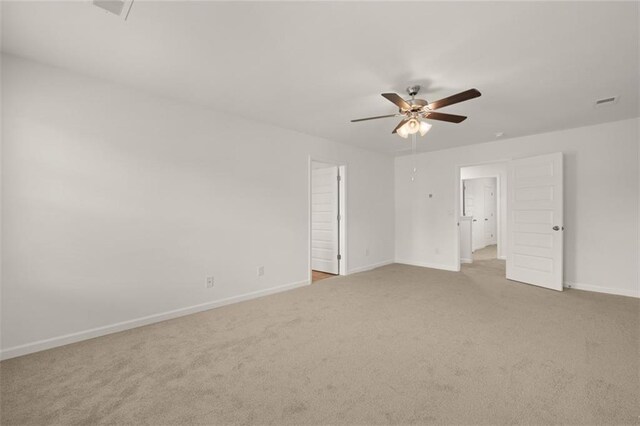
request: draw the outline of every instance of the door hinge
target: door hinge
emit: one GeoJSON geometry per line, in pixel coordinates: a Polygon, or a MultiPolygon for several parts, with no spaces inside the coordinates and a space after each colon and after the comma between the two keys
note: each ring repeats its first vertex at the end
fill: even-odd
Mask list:
{"type": "Polygon", "coordinates": [[[341,260],[342,257],[341,254],[338,254],[337,257],[338,260],[341,260]]]}
{"type": "Polygon", "coordinates": [[[340,182],[341,180],[341,176],[339,175],[337,175],[337,181],[340,182]]]}
{"type": "Polygon", "coordinates": [[[339,213],[337,216],[337,220],[340,221],[341,221],[341,216],[339,213]]]}

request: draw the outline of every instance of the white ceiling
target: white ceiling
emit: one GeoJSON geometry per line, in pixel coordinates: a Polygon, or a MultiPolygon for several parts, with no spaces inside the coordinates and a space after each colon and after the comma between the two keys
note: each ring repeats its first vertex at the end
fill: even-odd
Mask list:
{"type": "Polygon", "coordinates": [[[314,135],[383,152],[404,154],[410,143],[390,133],[399,119],[393,118],[350,124],[349,119],[394,113],[396,108],[379,94],[390,91],[401,93],[410,84],[420,83],[428,89],[422,95],[431,101],[474,87],[483,93],[482,97],[441,110],[470,116],[462,125],[435,121],[432,131],[418,141],[421,150],[432,150],[494,140],[496,132],[504,132],[507,138],[639,116],[639,4],[635,2],[449,2],[254,2],[154,2],[137,0],[127,22],[86,2],[2,2],[2,51],[127,84],[166,96],[193,102],[314,135]],[[619,94],[617,105],[594,109],[594,100],[619,94]]]}

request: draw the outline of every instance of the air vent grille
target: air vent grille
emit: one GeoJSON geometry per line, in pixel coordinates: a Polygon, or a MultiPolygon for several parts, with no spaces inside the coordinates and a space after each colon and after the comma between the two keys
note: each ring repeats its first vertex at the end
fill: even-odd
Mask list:
{"type": "Polygon", "coordinates": [[[124,1],[112,0],[93,0],[93,4],[103,9],[119,16],[121,15],[124,5],[124,1]]]}
{"type": "Polygon", "coordinates": [[[131,7],[133,3],[133,0],[93,0],[93,4],[98,7],[104,10],[114,14],[122,17],[126,20],[129,14],[131,7]]]}
{"type": "Polygon", "coordinates": [[[618,99],[617,95],[613,97],[611,97],[600,99],[595,102],[595,106],[598,107],[607,105],[611,105],[617,103],[618,99]]]}

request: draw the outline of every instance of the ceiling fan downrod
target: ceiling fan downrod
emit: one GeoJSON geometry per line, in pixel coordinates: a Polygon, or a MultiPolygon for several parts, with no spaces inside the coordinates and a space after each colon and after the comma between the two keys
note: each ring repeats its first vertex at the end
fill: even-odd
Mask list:
{"type": "Polygon", "coordinates": [[[421,86],[419,85],[415,85],[413,86],[408,86],[406,90],[409,95],[414,99],[417,94],[419,93],[421,86]]]}

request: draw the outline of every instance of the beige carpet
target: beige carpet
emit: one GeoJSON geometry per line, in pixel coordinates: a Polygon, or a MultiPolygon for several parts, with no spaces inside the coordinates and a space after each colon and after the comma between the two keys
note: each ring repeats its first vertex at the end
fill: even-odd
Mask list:
{"type": "Polygon", "coordinates": [[[483,260],[491,260],[497,258],[497,245],[490,245],[480,249],[474,251],[472,255],[474,261],[483,260]]]}
{"type": "Polygon", "coordinates": [[[0,363],[2,424],[167,424],[468,424],[639,424],[639,300],[572,290],[560,293],[504,280],[504,261],[478,261],[456,273],[395,264],[358,275],[328,279],[307,287],[7,361],[0,363]]]}

